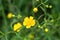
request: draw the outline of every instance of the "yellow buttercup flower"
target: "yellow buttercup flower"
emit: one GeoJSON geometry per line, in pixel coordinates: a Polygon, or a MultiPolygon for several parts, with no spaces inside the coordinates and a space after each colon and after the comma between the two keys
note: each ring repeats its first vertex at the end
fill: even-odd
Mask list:
{"type": "Polygon", "coordinates": [[[13,30],[19,32],[21,30],[19,30],[21,27],[22,26],[21,23],[17,22],[19,23],[14,24],[14,26],[13,30]]]}
{"type": "Polygon", "coordinates": [[[16,16],[11,13],[8,13],[7,18],[11,18],[16,16]]]}
{"type": "Polygon", "coordinates": [[[30,28],[30,27],[35,25],[35,21],[32,16],[28,17],[25,17],[24,20],[23,25],[27,27],[25,28],[30,28]]]}
{"type": "Polygon", "coordinates": [[[36,13],[38,12],[38,8],[36,7],[32,9],[34,10],[33,11],[36,13]]]}
{"type": "Polygon", "coordinates": [[[10,18],[12,18],[13,13],[12,15],[12,13],[8,13],[7,17],[10,18]]]}
{"type": "Polygon", "coordinates": [[[45,32],[48,32],[49,31],[48,28],[45,28],[45,32]]]}

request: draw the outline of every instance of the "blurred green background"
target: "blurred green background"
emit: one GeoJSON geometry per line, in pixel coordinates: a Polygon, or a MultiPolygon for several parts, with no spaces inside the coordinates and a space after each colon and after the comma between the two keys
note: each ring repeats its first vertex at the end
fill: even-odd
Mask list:
{"type": "Polygon", "coordinates": [[[60,0],[0,0],[0,40],[60,40],[60,0]],[[47,22],[47,27],[49,29],[49,32],[47,33],[44,32],[44,29],[40,29],[40,28],[38,28],[38,25],[36,24],[36,27],[33,28],[27,29],[24,27],[21,30],[20,32],[15,32],[13,31],[12,27],[14,23],[16,23],[16,22],[22,22],[25,16],[26,17],[26,16],[34,16],[35,18],[37,20],[39,16],[40,16],[46,12],[46,15],[43,16],[43,17],[40,18],[38,21],[38,22],[40,25],[43,26],[43,24],[45,24],[45,23],[41,24],[43,22],[45,21],[43,20],[45,17],[46,16],[46,18],[48,22],[47,22]],[[18,18],[12,18],[12,19],[9,19],[7,18],[8,13],[12,13],[15,14],[17,17],[19,14],[22,15],[22,18],[20,18],[18,19],[18,18]],[[41,4],[41,1],[43,1],[44,4],[50,6],[51,4],[52,8],[47,8],[44,5],[41,5],[39,7],[37,7],[38,5],[41,4]],[[38,12],[36,13],[33,12],[33,8],[36,7],[38,8],[38,12]],[[50,23],[50,21],[49,20],[53,19],[54,21],[53,23],[50,23]],[[46,3],[44,3],[45,1],[48,1],[46,3]],[[50,19],[48,20],[49,17],[50,19]],[[47,14],[48,16],[46,16],[47,14]],[[45,9],[45,12],[44,12],[45,9]],[[42,8],[44,8],[42,9],[42,8]],[[51,17],[51,18],[50,17],[51,17]],[[51,24],[51,25],[50,25],[51,24]],[[12,31],[12,32],[11,32],[12,31]]]}

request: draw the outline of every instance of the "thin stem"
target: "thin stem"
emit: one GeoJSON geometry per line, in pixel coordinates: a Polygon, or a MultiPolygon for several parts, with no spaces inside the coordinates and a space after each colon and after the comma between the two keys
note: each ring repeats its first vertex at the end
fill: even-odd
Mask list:
{"type": "Polygon", "coordinates": [[[1,34],[4,35],[4,33],[0,31],[1,34]]]}
{"type": "Polygon", "coordinates": [[[6,40],[8,40],[7,35],[5,35],[6,40]]]}
{"type": "MultiPolygon", "coordinates": [[[[2,14],[5,26],[6,24],[7,26],[7,23],[6,16],[4,12],[4,9],[2,9],[2,14]]],[[[3,6],[2,5],[2,7],[3,7],[3,6]]]]}
{"type": "Polygon", "coordinates": [[[16,8],[18,13],[22,13],[21,12],[19,9],[19,7],[18,9],[16,5],[15,8],[16,8]]]}
{"type": "Polygon", "coordinates": [[[40,15],[38,19],[39,20],[44,14],[42,15],[40,15]]]}
{"type": "Polygon", "coordinates": [[[47,0],[43,3],[47,3],[49,1],[47,0]]]}
{"type": "Polygon", "coordinates": [[[32,5],[34,8],[34,0],[32,0],[32,5]]]}
{"type": "Polygon", "coordinates": [[[12,31],[10,31],[6,34],[15,33],[12,31]]]}
{"type": "Polygon", "coordinates": [[[44,2],[41,0],[41,4],[42,3],[44,2]]]}
{"type": "Polygon", "coordinates": [[[40,4],[36,7],[38,7],[42,4],[40,4]]]}
{"type": "Polygon", "coordinates": [[[20,35],[15,32],[16,36],[21,39],[23,38],[20,36],[20,35]]]}
{"type": "MultiPolygon", "coordinates": [[[[1,4],[2,8],[2,15],[5,27],[4,25],[4,28],[5,32],[4,30],[5,34],[6,34],[6,32],[9,30],[5,28],[7,28],[7,21],[6,16],[4,10],[3,4],[1,4]]],[[[6,35],[5,36],[6,40],[8,40],[7,37],[7,35],[6,35]]],[[[2,1],[1,0],[1,2],[2,2],[2,1]]]]}
{"type": "Polygon", "coordinates": [[[40,7],[43,11],[45,15],[46,18],[46,12],[44,8],[40,6],[40,7]]]}

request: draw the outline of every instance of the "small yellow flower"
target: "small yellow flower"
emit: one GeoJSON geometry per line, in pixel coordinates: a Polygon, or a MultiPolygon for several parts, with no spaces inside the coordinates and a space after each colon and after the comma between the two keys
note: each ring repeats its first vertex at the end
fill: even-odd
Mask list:
{"type": "Polygon", "coordinates": [[[45,28],[45,32],[48,32],[49,31],[48,28],[45,28]]]}
{"type": "Polygon", "coordinates": [[[12,13],[8,13],[7,17],[10,18],[12,18],[13,13],[12,15],[12,13]]]}
{"type": "Polygon", "coordinates": [[[36,13],[38,12],[38,8],[36,7],[32,9],[34,10],[33,11],[36,13]]]}
{"type": "Polygon", "coordinates": [[[28,17],[25,17],[24,20],[23,25],[27,27],[25,28],[30,28],[30,27],[35,25],[35,21],[32,16],[28,17]]]}
{"type": "Polygon", "coordinates": [[[14,26],[13,30],[19,32],[21,30],[19,30],[21,27],[22,26],[21,23],[17,22],[19,23],[14,24],[14,26]]]}
{"type": "Polygon", "coordinates": [[[8,13],[7,18],[9,18],[9,19],[13,17],[14,17],[16,16],[11,13],[8,13]]]}

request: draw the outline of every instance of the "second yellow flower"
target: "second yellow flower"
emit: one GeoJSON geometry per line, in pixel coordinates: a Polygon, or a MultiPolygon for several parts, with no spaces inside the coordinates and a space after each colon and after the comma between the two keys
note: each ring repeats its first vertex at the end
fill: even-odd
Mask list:
{"type": "Polygon", "coordinates": [[[23,25],[27,27],[25,28],[30,28],[30,27],[35,25],[36,22],[35,21],[32,16],[28,17],[25,17],[24,20],[23,25]]]}

